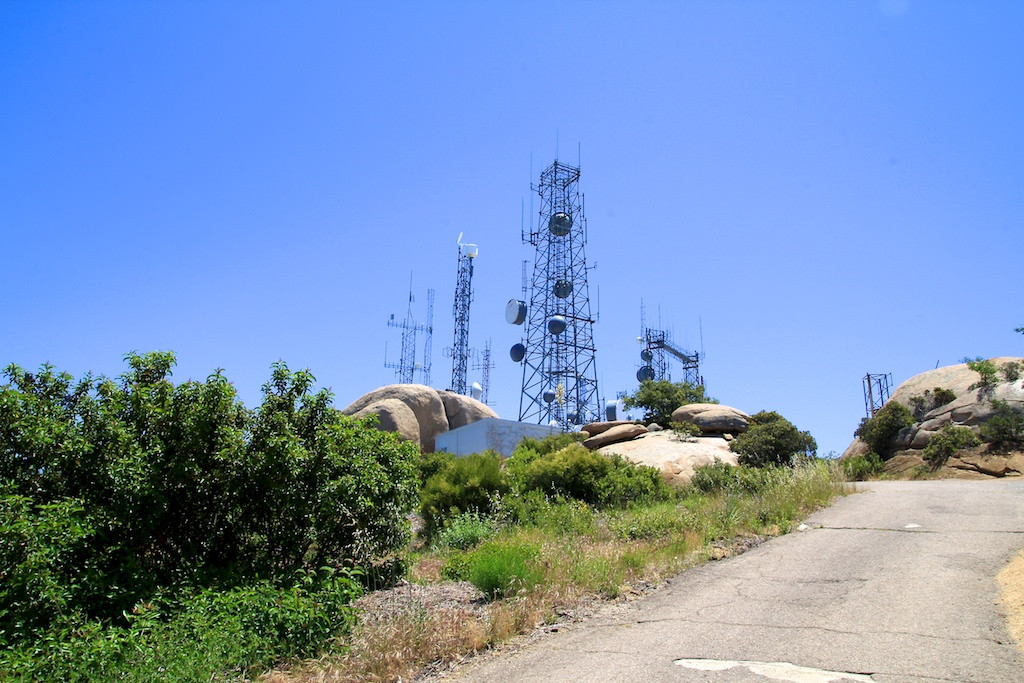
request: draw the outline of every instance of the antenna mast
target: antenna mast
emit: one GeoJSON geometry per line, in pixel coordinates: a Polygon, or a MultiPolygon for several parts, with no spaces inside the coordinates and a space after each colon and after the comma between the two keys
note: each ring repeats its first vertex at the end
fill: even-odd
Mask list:
{"type": "Polygon", "coordinates": [[[406,318],[401,322],[396,322],[394,314],[389,317],[388,326],[398,328],[402,330],[401,354],[398,363],[388,363],[385,357],[385,367],[395,369],[398,382],[405,384],[413,383],[417,366],[415,361],[416,353],[416,331],[425,331],[427,335],[425,351],[424,365],[420,367],[425,383],[429,383],[430,369],[430,351],[432,328],[433,302],[434,293],[433,289],[428,289],[428,325],[416,325],[413,315],[413,304],[415,300],[412,288],[412,276],[410,276],[410,285],[406,318]]]}
{"type": "Polygon", "coordinates": [[[578,185],[580,169],[556,160],[541,173],[539,184],[531,188],[540,196],[539,222],[523,239],[535,248],[533,271],[528,299],[511,299],[506,310],[507,322],[518,325],[525,324],[523,341],[510,349],[512,360],[524,364],[519,421],[558,425],[567,432],[572,426],[602,419],[598,395],[593,326],[589,297],[588,270],[585,255],[586,221],[578,185]]]}
{"type": "Polygon", "coordinates": [[[467,371],[470,354],[469,341],[469,314],[473,296],[472,286],[473,262],[478,254],[477,245],[461,243],[462,232],[458,239],[458,266],[457,281],[453,309],[455,323],[454,344],[451,354],[453,361],[451,390],[460,394],[467,394],[467,371]]]}

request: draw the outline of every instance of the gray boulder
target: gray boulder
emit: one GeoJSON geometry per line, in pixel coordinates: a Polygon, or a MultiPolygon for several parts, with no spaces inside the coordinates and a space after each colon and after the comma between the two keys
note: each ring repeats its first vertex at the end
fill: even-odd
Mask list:
{"type": "Polygon", "coordinates": [[[602,432],[583,441],[584,446],[592,450],[611,444],[634,439],[642,435],[647,433],[647,428],[643,426],[632,423],[627,423],[614,426],[602,432]]]}
{"type": "Polygon", "coordinates": [[[356,415],[369,406],[390,399],[398,400],[408,406],[414,415],[419,428],[419,436],[418,440],[421,450],[426,453],[434,452],[434,440],[437,435],[448,431],[449,427],[444,405],[441,398],[436,390],[425,385],[413,384],[396,384],[379,388],[363,396],[341,411],[347,415],[356,415]]]}
{"type": "Polygon", "coordinates": [[[404,402],[396,398],[386,398],[370,404],[353,413],[353,417],[361,418],[373,414],[378,415],[378,430],[396,432],[407,440],[416,442],[422,449],[420,427],[413,410],[404,402]]]}
{"type": "Polygon", "coordinates": [[[485,418],[497,418],[498,416],[494,410],[485,404],[471,397],[445,390],[437,390],[442,401],[448,424],[448,429],[455,429],[485,418]]]}
{"type": "Polygon", "coordinates": [[[704,434],[720,434],[727,433],[736,434],[745,432],[749,424],[749,415],[733,407],[717,404],[696,403],[684,405],[672,412],[672,421],[676,422],[693,424],[699,427],[704,434]]]}
{"type": "Polygon", "coordinates": [[[618,421],[594,422],[583,425],[580,429],[581,432],[585,432],[591,437],[596,436],[614,427],[627,424],[635,424],[631,421],[625,420],[620,420],[618,421]]]}

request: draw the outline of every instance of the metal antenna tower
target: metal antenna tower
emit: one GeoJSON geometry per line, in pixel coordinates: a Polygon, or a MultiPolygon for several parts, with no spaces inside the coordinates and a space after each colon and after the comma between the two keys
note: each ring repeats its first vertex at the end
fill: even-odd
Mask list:
{"type": "Polygon", "coordinates": [[[455,322],[454,345],[450,353],[453,360],[451,390],[462,395],[467,395],[467,371],[470,354],[469,341],[469,319],[470,305],[473,299],[472,283],[473,263],[478,254],[478,247],[473,244],[465,244],[461,243],[462,233],[460,233],[457,241],[458,247],[458,266],[457,281],[453,307],[453,314],[455,322]]]}
{"type": "Polygon", "coordinates": [[[530,188],[540,196],[538,223],[522,235],[523,241],[535,247],[529,302],[513,298],[508,305],[505,318],[512,324],[525,324],[524,339],[509,351],[513,361],[523,363],[523,374],[519,421],[560,425],[564,431],[575,425],[602,419],[598,393],[593,330],[585,252],[587,229],[582,195],[577,187],[581,169],[556,161],[541,172],[539,184],[530,188]]]}
{"type": "Polygon", "coordinates": [[[488,400],[490,380],[490,370],[494,368],[494,364],[491,357],[492,340],[488,339],[484,347],[479,356],[480,360],[473,365],[473,370],[481,370],[480,393],[478,400],[488,405],[488,400]]]}
{"type": "Polygon", "coordinates": [[[415,361],[416,353],[416,332],[421,331],[427,332],[427,340],[425,346],[425,365],[418,367],[422,371],[425,382],[429,382],[433,307],[434,290],[427,289],[428,303],[428,325],[416,325],[413,315],[413,305],[415,298],[412,289],[412,279],[410,276],[410,286],[406,319],[401,322],[396,322],[394,313],[390,315],[388,326],[402,329],[402,345],[400,358],[397,363],[390,363],[385,359],[385,367],[395,369],[398,382],[404,384],[413,383],[417,365],[415,361]]]}
{"type": "Polygon", "coordinates": [[[868,418],[872,418],[875,414],[885,403],[889,399],[892,382],[891,373],[881,374],[874,374],[868,373],[862,380],[864,394],[866,414],[868,418]]]}
{"type": "Polygon", "coordinates": [[[434,289],[427,289],[427,321],[425,327],[425,333],[424,354],[421,375],[423,384],[429,386],[431,385],[432,346],[434,299],[435,293],[434,289]]]}
{"type": "Polygon", "coordinates": [[[701,353],[684,350],[673,343],[671,333],[665,330],[646,327],[645,308],[641,299],[641,336],[636,339],[643,346],[640,356],[643,363],[636,373],[637,381],[654,380],[662,380],[671,381],[669,356],[673,357],[681,363],[685,382],[695,386],[704,384],[699,372],[701,353]]]}

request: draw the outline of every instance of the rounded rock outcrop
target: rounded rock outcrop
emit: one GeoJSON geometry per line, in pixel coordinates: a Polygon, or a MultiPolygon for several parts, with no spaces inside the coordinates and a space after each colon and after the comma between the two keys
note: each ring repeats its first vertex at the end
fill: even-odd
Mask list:
{"type": "Polygon", "coordinates": [[[424,453],[434,452],[434,439],[440,434],[487,417],[499,417],[490,407],[475,399],[449,391],[439,391],[425,385],[415,384],[395,384],[382,387],[363,395],[340,412],[346,415],[361,417],[371,414],[378,414],[380,421],[379,428],[384,431],[396,431],[408,440],[416,442],[424,453]],[[405,411],[395,404],[405,405],[405,411]]]}
{"type": "Polygon", "coordinates": [[[703,403],[692,403],[677,408],[672,414],[672,421],[681,423],[697,425],[704,434],[736,434],[745,432],[749,425],[749,415],[733,407],[719,404],[703,403]]]}

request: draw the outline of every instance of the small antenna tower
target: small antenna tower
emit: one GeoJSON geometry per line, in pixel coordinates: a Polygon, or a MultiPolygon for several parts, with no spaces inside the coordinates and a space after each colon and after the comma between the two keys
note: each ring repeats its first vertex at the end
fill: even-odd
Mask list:
{"type": "Polygon", "coordinates": [[[511,300],[505,310],[508,323],[525,326],[523,339],[509,350],[512,360],[523,364],[523,374],[519,421],[558,425],[567,432],[574,425],[602,419],[598,392],[592,317],[589,297],[588,270],[585,254],[587,231],[582,198],[578,188],[580,169],[556,160],[541,172],[539,184],[531,188],[541,197],[537,226],[532,224],[522,240],[536,248],[528,298],[511,300]]]}
{"type": "Polygon", "coordinates": [[[481,371],[480,392],[478,399],[482,402],[489,405],[488,401],[490,381],[490,370],[495,367],[491,356],[492,340],[488,339],[483,349],[479,355],[479,361],[474,364],[473,369],[481,371]]]}
{"type": "Polygon", "coordinates": [[[446,354],[451,356],[453,360],[451,390],[460,394],[467,395],[467,369],[471,351],[469,347],[469,314],[473,296],[472,285],[473,263],[478,254],[478,245],[462,243],[462,232],[457,239],[458,251],[458,264],[456,290],[453,305],[453,316],[455,321],[454,344],[452,348],[446,350],[446,354]]]}
{"type": "Polygon", "coordinates": [[[683,349],[675,344],[669,331],[647,327],[644,303],[641,299],[641,335],[636,339],[643,347],[640,354],[642,364],[639,368],[636,375],[638,381],[642,382],[646,380],[671,381],[670,366],[670,356],[680,362],[684,374],[683,381],[695,386],[704,384],[703,379],[699,371],[699,366],[703,353],[683,349]]]}
{"type": "Polygon", "coordinates": [[[875,414],[886,402],[890,397],[892,382],[891,373],[881,374],[874,374],[868,373],[862,380],[864,395],[866,414],[868,418],[872,418],[875,414]]]}
{"type": "Polygon", "coordinates": [[[416,325],[413,315],[413,305],[415,298],[412,288],[412,276],[410,276],[410,286],[406,319],[401,322],[396,322],[394,313],[390,315],[388,326],[402,329],[402,340],[400,360],[396,363],[385,362],[385,367],[395,369],[398,382],[404,384],[413,383],[416,369],[420,369],[425,383],[429,383],[434,290],[427,289],[428,305],[428,325],[416,325]],[[416,366],[416,334],[419,330],[426,332],[426,339],[423,366],[416,366]]]}

